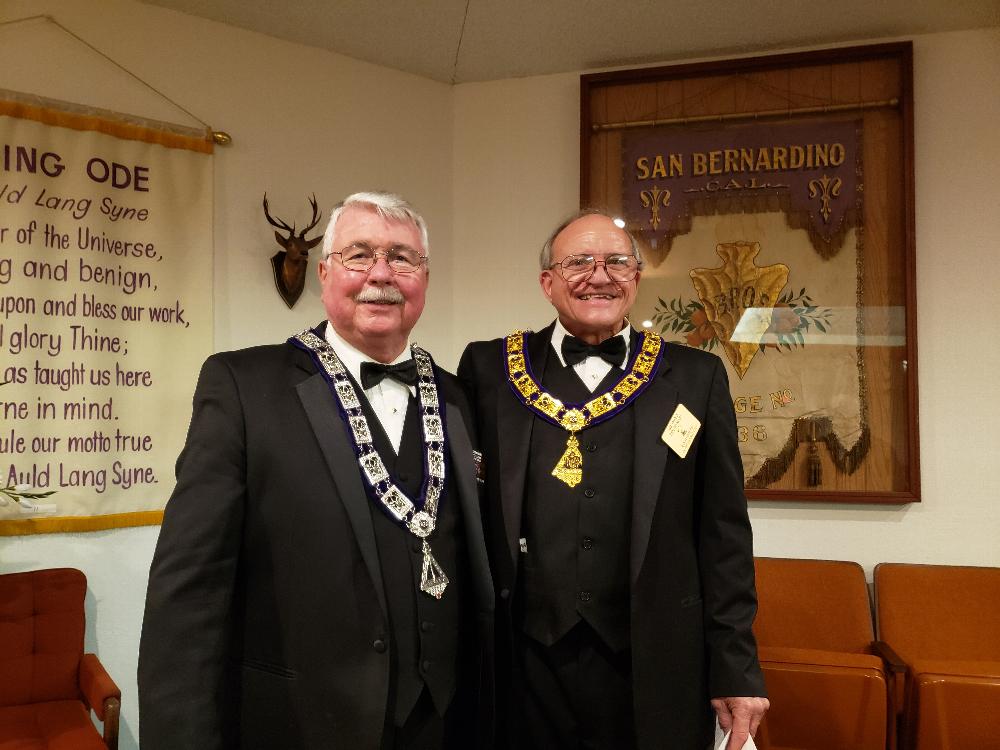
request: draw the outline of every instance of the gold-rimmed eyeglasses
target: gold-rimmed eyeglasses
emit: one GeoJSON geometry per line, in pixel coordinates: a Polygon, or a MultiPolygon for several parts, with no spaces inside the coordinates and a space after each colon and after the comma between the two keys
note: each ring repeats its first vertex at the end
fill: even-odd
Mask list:
{"type": "Polygon", "coordinates": [[[626,282],[633,280],[639,271],[639,263],[635,255],[615,254],[600,258],[587,254],[577,254],[568,256],[561,261],[550,265],[549,269],[557,269],[560,276],[569,283],[576,283],[586,281],[594,274],[598,265],[603,265],[608,277],[615,281],[626,282]]]}
{"type": "Polygon", "coordinates": [[[384,257],[390,269],[395,273],[407,274],[417,271],[427,260],[427,256],[421,254],[415,249],[406,245],[397,245],[384,249],[376,249],[365,243],[354,243],[338,251],[331,252],[328,257],[337,256],[340,263],[349,270],[361,272],[368,272],[374,267],[379,257],[384,257]]]}

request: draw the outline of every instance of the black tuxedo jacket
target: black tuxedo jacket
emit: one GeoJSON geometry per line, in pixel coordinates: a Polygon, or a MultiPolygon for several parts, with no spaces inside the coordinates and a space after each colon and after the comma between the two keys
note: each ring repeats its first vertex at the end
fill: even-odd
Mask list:
{"type": "MultiPolygon", "coordinates": [[[[764,686],[751,627],[756,611],[751,531],[747,513],[734,413],[724,368],[717,356],[684,346],[665,343],[661,365],[653,382],[634,403],[634,477],[630,551],[631,638],[635,719],[639,747],[643,750],[701,750],[711,742],[713,725],[710,697],[764,696],[764,686]],[[686,457],[681,459],[660,438],[677,405],[683,404],[701,421],[701,427],[686,457]]],[[[472,392],[485,465],[487,543],[500,601],[498,613],[498,687],[502,703],[511,688],[502,681],[511,663],[511,602],[516,586],[519,536],[531,429],[536,417],[515,398],[506,378],[503,340],[470,343],[464,353],[457,373],[472,392]]],[[[551,326],[528,338],[527,351],[534,373],[543,372],[551,351],[551,326]]],[[[632,353],[638,334],[632,333],[632,353]]]]}
{"type": "MultiPolygon", "coordinates": [[[[288,343],[213,355],[203,364],[187,441],[177,463],[177,484],[166,510],[151,569],[139,656],[140,736],[143,749],[378,750],[388,702],[391,654],[386,603],[370,507],[354,453],[328,385],[307,354],[288,343]]],[[[469,606],[474,607],[481,649],[459,691],[485,690],[480,726],[489,727],[491,717],[493,594],[482,531],[467,401],[455,377],[438,369],[457,495],[442,501],[460,503],[468,552],[469,606]]]]}

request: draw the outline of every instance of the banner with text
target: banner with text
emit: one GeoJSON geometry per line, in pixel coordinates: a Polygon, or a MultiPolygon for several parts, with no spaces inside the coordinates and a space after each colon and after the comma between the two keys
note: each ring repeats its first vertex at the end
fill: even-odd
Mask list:
{"type": "Polygon", "coordinates": [[[691,232],[693,216],[718,214],[757,213],[781,209],[790,227],[805,230],[815,250],[824,258],[838,254],[848,229],[859,226],[860,158],[860,123],[852,120],[826,120],[794,123],[774,123],[700,129],[680,128],[628,133],[624,144],[623,175],[623,205],[629,228],[649,245],[656,265],[666,256],[676,237],[691,232]]]}
{"type": "Polygon", "coordinates": [[[158,523],[173,485],[173,465],[183,443],[197,371],[212,347],[212,145],[203,131],[137,120],[0,91],[0,535],[92,530],[158,523]]]}

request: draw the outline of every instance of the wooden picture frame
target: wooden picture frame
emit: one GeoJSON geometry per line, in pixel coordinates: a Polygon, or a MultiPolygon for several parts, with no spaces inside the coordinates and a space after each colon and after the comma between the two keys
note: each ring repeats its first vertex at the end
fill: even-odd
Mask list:
{"type": "Polygon", "coordinates": [[[647,259],[633,321],[664,334],[664,338],[715,350],[728,366],[750,500],[901,504],[920,501],[914,231],[912,44],[906,42],[581,75],[581,206],[604,209],[624,218],[647,259]],[[761,318],[748,335],[742,328],[754,314],[761,318]]]}

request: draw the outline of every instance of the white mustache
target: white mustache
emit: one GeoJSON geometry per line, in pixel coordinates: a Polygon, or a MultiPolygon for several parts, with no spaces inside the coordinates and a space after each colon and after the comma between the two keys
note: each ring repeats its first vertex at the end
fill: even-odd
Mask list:
{"type": "Polygon", "coordinates": [[[364,287],[354,298],[354,302],[359,303],[394,304],[404,304],[404,297],[397,288],[389,286],[378,286],[376,287],[364,287]]]}

